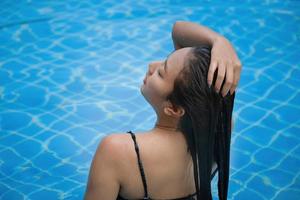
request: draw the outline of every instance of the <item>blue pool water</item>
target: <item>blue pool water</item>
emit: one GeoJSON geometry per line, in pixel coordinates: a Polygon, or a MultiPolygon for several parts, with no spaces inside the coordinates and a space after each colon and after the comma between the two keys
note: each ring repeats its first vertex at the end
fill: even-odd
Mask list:
{"type": "MultiPolygon", "coordinates": [[[[232,137],[231,167],[230,171],[229,200],[293,200],[300,199],[300,39],[300,1],[185,1],[129,1],[121,3],[117,1],[38,1],[31,0],[16,2],[8,0],[2,0],[0,4],[0,136],[0,200],[9,200],[30,199],[34,200],[75,199],[82,199],[84,193],[90,165],[96,148],[103,137],[112,133],[124,133],[129,130],[136,132],[151,129],[156,119],[154,111],[139,92],[149,61],[165,58],[173,49],[170,31],[175,20],[187,20],[203,24],[224,35],[233,43],[243,64],[243,68],[236,96],[234,111],[235,124],[232,137]]],[[[214,200],[217,196],[216,178],[212,182],[214,200]]]]}

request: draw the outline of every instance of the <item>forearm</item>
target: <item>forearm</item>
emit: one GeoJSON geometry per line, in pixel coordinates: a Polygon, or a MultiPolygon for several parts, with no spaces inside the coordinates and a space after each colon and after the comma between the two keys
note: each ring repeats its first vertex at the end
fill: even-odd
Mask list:
{"type": "Polygon", "coordinates": [[[175,49],[183,48],[186,47],[190,47],[199,45],[203,45],[203,44],[211,46],[216,38],[222,36],[207,27],[195,23],[183,21],[177,21],[173,26],[172,32],[172,36],[173,42],[175,49]]]}

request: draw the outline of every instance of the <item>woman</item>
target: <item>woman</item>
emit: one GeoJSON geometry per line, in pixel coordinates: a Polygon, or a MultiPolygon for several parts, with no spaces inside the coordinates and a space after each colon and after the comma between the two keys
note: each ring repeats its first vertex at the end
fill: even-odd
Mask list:
{"type": "Polygon", "coordinates": [[[229,168],[231,122],[235,92],[240,76],[241,64],[233,48],[227,39],[206,27],[194,23],[179,21],[174,24],[172,34],[175,50],[169,55],[165,61],[150,62],[148,72],[141,87],[141,92],[145,98],[153,107],[157,115],[157,120],[154,128],[141,134],[135,134],[130,131],[126,134],[111,134],[102,140],[95,154],[91,167],[85,196],[85,200],[99,199],[103,200],[124,199],[212,199],[210,182],[214,174],[212,170],[215,161],[219,177],[218,184],[219,199],[223,200],[227,199],[229,168]]]}

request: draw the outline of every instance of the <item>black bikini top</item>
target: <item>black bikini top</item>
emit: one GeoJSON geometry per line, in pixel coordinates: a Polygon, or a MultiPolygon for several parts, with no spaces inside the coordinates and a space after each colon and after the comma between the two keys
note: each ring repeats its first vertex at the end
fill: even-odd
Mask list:
{"type": "MultiPolygon", "coordinates": [[[[150,198],[148,194],[146,178],[145,175],[144,170],[141,159],[140,160],[139,148],[136,139],[135,134],[131,131],[126,132],[129,133],[130,133],[132,138],[134,142],[135,149],[137,156],[138,163],[142,180],[144,189],[144,192],[145,194],[143,199],[140,200],[153,200],[155,199],[150,198]]],[[[171,200],[195,200],[196,198],[196,193],[195,193],[184,197],[172,199],[168,199],[171,200]]],[[[119,195],[118,194],[117,200],[131,200],[129,199],[124,198],[119,195]]],[[[211,180],[213,178],[217,170],[215,170],[212,175],[212,176],[211,180]]],[[[160,200],[158,199],[157,199],[156,200],[160,200]]],[[[165,198],[164,200],[166,200],[165,198]]]]}

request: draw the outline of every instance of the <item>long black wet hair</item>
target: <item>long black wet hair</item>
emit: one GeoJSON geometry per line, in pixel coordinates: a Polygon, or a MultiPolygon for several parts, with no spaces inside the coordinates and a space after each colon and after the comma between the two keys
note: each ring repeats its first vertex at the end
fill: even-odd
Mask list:
{"type": "MultiPolygon", "coordinates": [[[[214,75],[212,86],[209,88],[207,82],[207,76],[211,58],[211,47],[204,45],[191,48],[190,57],[186,60],[182,70],[175,79],[173,91],[166,98],[176,107],[180,106],[185,110],[185,114],[180,119],[177,128],[183,133],[187,143],[187,151],[191,155],[193,163],[194,178],[197,195],[197,200],[212,200],[211,189],[212,169],[213,159],[217,162],[218,178],[218,195],[220,200],[226,200],[228,191],[229,179],[230,148],[231,136],[231,123],[233,107],[234,103],[235,93],[231,94],[229,93],[224,97],[213,88],[217,77],[217,69],[214,75]]],[[[223,81],[220,91],[221,91],[225,81],[223,81]]]]}

